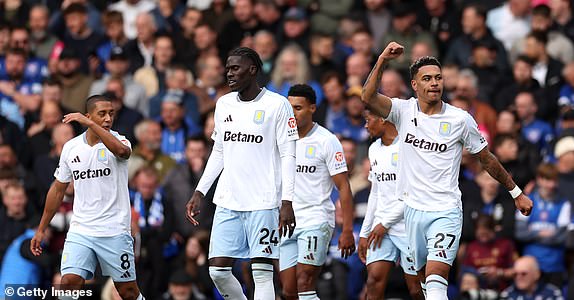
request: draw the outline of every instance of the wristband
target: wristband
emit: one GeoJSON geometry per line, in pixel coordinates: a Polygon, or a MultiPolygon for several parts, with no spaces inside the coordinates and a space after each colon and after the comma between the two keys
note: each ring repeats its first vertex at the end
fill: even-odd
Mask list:
{"type": "Polygon", "coordinates": [[[522,190],[516,185],[513,189],[509,191],[509,192],[513,199],[517,198],[522,192],[522,190]]]}

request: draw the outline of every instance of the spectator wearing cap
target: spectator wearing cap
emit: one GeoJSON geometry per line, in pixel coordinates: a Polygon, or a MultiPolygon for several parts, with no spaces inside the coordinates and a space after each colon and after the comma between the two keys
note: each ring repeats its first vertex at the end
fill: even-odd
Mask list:
{"type": "Polygon", "coordinates": [[[323,93],[320,84],[310,78],[311,73],[310,70],[309,62],[305,53],[297,44],[290,44],[282,49],[276,59],[274,68],[271,74],[271,79],[266,88],[271,91],[278,93],[286,97],[289,89],[294,84],[301,83],[305,83],[312,87],[315,92],[317,101],[317,105],[320,105],[323,99],[323,93]]]}
{"type": "Polygon", "coordinates": [[[162,141],[161,148],[162,152],[169,156],[179,164],[185,163],[185,144],[188,137],[196,135],[201,132],[201,128],[186,115],[186,109],[183,102],[182,95],[167,94],[164,98],[161,104],[160,121],[162,128],[162,141]]]}
{"type": "Polygon", "coordinates": [[[347,95],[347,100],[345,106],[345,113],[344,117],[339,118],[333,121],[333,128],[330,129],[334,134],[340,137],[353,139],[357,143],[362,143],[368,141],[369,135],[364,127],[365,121],[363,115],[364,106],[361,101],[361,88],[357,86],[348,89],[346,93],[347,95]]]}
{"type": "Polygon", "coordinates": [[[136,145],[137,141],[135,138],[134,129],[135,125],[143,119],[143,115],[138,111],[124,105],[126,92],[126,87],[123,80],[119,78],[111,78],[106,85],[106,90],[103,94],[112,100],[112,104],[114,108],[114,121],[111,129],[121,133],[129,139],[132,145],[136,145]]]}
{"type": "Polygon", "coordinates": [[[198,291],[195,286],[195,282],[192,276],[186,273],[184,269],[179,269],[174,272],[170,277],[169,282],[168,289],[162,296],[161,300],[196,300],[194,293],[198,291]]]}
{"type": "Polygon", "coordinates": [[[533,191],[529,196],[533,201],[533,210],[529,217],[516,213],[516,239],[524,244],[523,254],[535,257],[539,264],[542,272],[542,281],[553,284],[556,286],[562,286],[565,273],[565,262],[564,258],[567,227],[571,221],[571,205],[569,201],[562,196],[558,194],[558,180],[559,172],[555,166],[547,163],[542,163],[538,168],[536,176],[536,185],[533,191]]]}
{"type": "Polygon", "coordinates": [[[166,89],[162,90],[149,100],[149,116],[152,118],[160,118],[162,103],[166,101],[176,102],[182,105],[185,109],[185,117],[194,124],[200,124],[200,116],[198,102],[198,98],[193,94],[187,91],[193,84],[194,81],[193,76],[189,70],[185,67],[176,65],[167,69],[166,74],[166,89]]]}
{"type": "Polygon", "coordinates": [[[116,11],[105,11],[102,15],[102,21],[105,31],[105,35],[107,40],[98,47],[96,51],[98,57],[100,61],[104,64],[109,60],[111,55],[115,48],[120,47],[124,47],[127,43],[129,41],[124,32],[123,27],[123,17],[121,13],[116,11]]]}
{"type": "Polygon", "coordinates": [[[514,284],[503,291],[500,295],[500,299],[509,300],[536,299],[554,299],[559,300],[563,299],[560,289],[553,285],[544,283],[541,279],[540,268],[540,264],[533,256],[525,256],[518,258],[514,264],[513,270],[515,275],[514,284]]]}
{"type": "Polygon", "coordinates": [[[475,41],[483,40],[492,42],[496,48],[496,65],[501,71],[509,69],[509,64],[507,58],[507,54],[503,44],[493,36],[490,30],[486,25],[486,12],[485,8],[477,4],[472,4],[465,7],[462,12],[461,22],[463,34],[453,39],[450,44],[444,60],[447,64],[450,63],[458,65],[462,68],[470,67],[472,54],[472,46],[475,41]]]}
{"type": "Polygon", "coordinates": [[[56,77],[62,84],[62,104],[64,108],[70,111],[85,113],[85,99],[88,97],[91,85],[95,79],[89,75],[83,74],[81,71],[81,60],[80,55],[76,49],[69,46],[66,46],[62,51],[58,60],[56,77]]]}
{"type": "MultiPolygon", "coordinates": [[[[167,35],[160,35],[154,40],[153,63],[149,66],[144,66],[138,69],[134,74],[134,81],[142,85],[146,90],[146,96],[151,97],[165,90],[166,88],[166,72],[172,63],[175,54],[173,46],[173,40],[167,35]]],[[[147,110],[142,114],[148,115],[147,110]]]]}
{"type": "Polygon", "coordinates": [[[96,50],[104,41],[104,36],[100,33],[89,27],[88,22],[88,11],[85,4],[77,3],[71,3],[63,12],[63,14],[67,30],[65,34],[62,38],[62,41],[66,47],[74,48],[78,53],[81,63],[81,71],[87,74],[91,72],[95,72],[100,63],[97,61],[96,50]]]}
{"type": "MultiPolygon", "coordinates": [[[[416,42],[423,41],[430,45],[431,45],[433,56],[438,54],[434,37],[417,25],[417,17],[416,10],[410,2],[402,1],[393,6],[393,15],[391,28],[388,33],[382,40],[380,47],[383,47],[392,41],[398,42],[406,48],[404,49],[411,49],[416,42]]],[[[388,66],[401,70],[402,73],[409,68],[411,60],[409,51],[406,51],[402,56],[390,62],[388,66]]]]}
{"type": "Polygon", "coordinates": [[[41,99],[40,95],[42,86],[39,82],[27,79],[24,77],[26,62],[26,55],[24,50],[19,48],[12,48],[6,54],[4,64],[6,75],[4,78],[0,78],[0,113],[8,119],[18,125],[21,131],[25,129],[25,123],[24,114],[27,112],[32,112],[37,110],[40,104],[41,99]]]}
{"type": "Polygon", "coordinates": [[[263,28],[260,23],[255,14],[254,5],[254,0],[237,0],[233,9],[233,14],[234,18],[224,26],[221,32],[219,32],[218,39],[218,49],[219,47],[221,57],[226,57],[227,55],[232,49],[241,45],[245,45],[245,39],[251,39],[255,34],[255,33],[263,28]]]}
{"type": "Polygon", "coordinates": [[[543,91],[542,91],[538,82],[532,76],[532,72],[534,64],[534,61],[525,55],[519,55],[512,67],[513,78],[511,82],[507,82],[504,86],[502,86],[492,99],[490,103],[497,112],[500,112],[507,109],[514,104],[514,100],[519,92],[529,92],[533,94],[537,97],[541,97],[543,91]]]}
{"type": "Polygon", "coordinates": [[[291,43],[295,43],[301,47],[306,53],[309,53],[310,26],[307,14],[303,8],[295,6],[288,9],[283,16],[283,23],[277,36],[278,45],[286,45],[291,43]]]}
{"type": "Polygon", "coordinates": [[[105,63],[105,65],[107,72],[102,78],[92,83],[89,94],[91,95],[103,93],[106,89],[106,86],[112,78],[117,78],[123,80],[123,84],[125,87],[125,97],[122,97],[124,104],[128,107],[143,113],[147,112],[148,103],[145,88],[140,84],[134,81],[133,76],[128,72],[129,66],[129,60],[125,51],[120,47],[113,47],[111,51],[109,58],[105,63]]]}
{"type": "MultiPolygon", "coordinates": [[[[531,26],[532,31],[543,33],[547,35],[546,51],[549,56],[565,64],[574,61],[574,45],[572,41],[562,33],[551,28],[552,24],[552,19],[551,10],[549,6],[545,4],[539,4],[532,9],[531,26]]],[[[525,39],[523,38],[516,41],[511,48],[510,53],[511,60],[514,61],[515,57],[524,52],[525,43],[525,39]]]]}
{"type": "Polygon", "coordinates": [[[148,13],[153,10],[156,6],[156,2],[147,0],[122,0],[115,3],[109,5],[108,9],[120,12],[123,16],[124,24],[124,32],[129,39],[135,39],[137,35],[138,30],[137,19],[138,15],[144,13],[148,13]]]}
{"type": "Polygon", "coordinates": [[[574,136],[564,136],[556,144],[554,151],[554,155],[557,160],[556,162],[556,166],[559,173],[558,186],[559,194],[567,198],[571,204],[574,203],[574,136]]]}
{"type": "Polygon", "coordinates": [[[29,41],[31,49],[37,57],[48,60],[56,44],[61,43],[57,37],[48,29],[48,25],[50,14],[50,12],[46,6],[39,4],[32,7],[29,13],[28,20],[30,32],[30,37],[29,41]]]}

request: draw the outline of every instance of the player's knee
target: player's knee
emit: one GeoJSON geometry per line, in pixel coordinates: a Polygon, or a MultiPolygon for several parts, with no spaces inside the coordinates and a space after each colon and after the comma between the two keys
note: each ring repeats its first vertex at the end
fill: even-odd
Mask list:
{"type": "Polygon", "coordinates": [[[272,264],[262,263],[253,263],[252,266],[252,273],[254,282],[256,283],[272,281],[274,272],[273,271],[273,266],[272,264]]]}
{"type": "Polygon", "coordinates": [[[303,267],[304,268],[298,268],[297,273],[297,287],[299,291],[306,291],[313,290],[315,289],[314,285],[316,274],[315,268],[311,267],[307,268],[303,267]]]}
{"type": "MultiPolygon", "coordinates": [[[[421,296],[423,295],[422,291],[422,287],[420,283],[418,281],[410,282],[407,281],[407,288],[408,288],[411,299],[421,299],[421,296]]],[[[422,299],[424,299],[424,295],[423,297],[422,299]]]]}
{"type": "Polygon", "coordinates": [[[116,287],[117,290],[122,299],[129,300],[137,300],[140,294],[139,290],[135,284],[117,284],[116,287]]]}
{"type": "Polygon", "coordinates": [[[217,267],[211,266],[213,267],[209,267],[209,274],[212,280],[216,285],[221,282],[224,282],[232,276],[233,276],[231,269],[231,267],[217,267]]]}

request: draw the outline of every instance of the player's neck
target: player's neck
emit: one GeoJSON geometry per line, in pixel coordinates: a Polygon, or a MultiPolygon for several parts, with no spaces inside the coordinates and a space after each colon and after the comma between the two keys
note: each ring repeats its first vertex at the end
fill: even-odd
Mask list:
{"type": "Polygon", "coordinates": [[[306,124],[309,124],[303,127],[298,127],[299,137],[299,138],[303,138],[311,131],[315,124],[315,123],[311,121],[306,124]]]}
{"type": "Polygon", "coordinates": [[[239,99],[242,101],[251,101],[255,99],[261,91],[261,89],[258,85],[257,83],[253,83],[241,91],[239,93],[239,99]]]}
{"type": "Polygon", "coordinates": [[[90,129],[89,128],[86,132],[86,141],[88,145],[93,146],[100,142],[102,140],[90,129]]]}
{"type": "Polygon", "coordinates": [[[439,113],[442,111],[443,105],[442,100],[434,102],[435,101],[429,101],[427,102],[419,98],[417,101],[418,101],[419,111],[427,115],[431,115],[439,113]]]}

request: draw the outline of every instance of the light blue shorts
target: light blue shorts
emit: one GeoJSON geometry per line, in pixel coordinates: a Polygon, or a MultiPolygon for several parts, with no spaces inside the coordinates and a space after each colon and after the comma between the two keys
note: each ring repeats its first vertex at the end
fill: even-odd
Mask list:
{"type": "Polygon", "coordinates": [[[304,228],[300,228],[296,227],[292,237],[287,239],[282,239],[280,247],[280,255],[279,262],[281,271],[293,267],[298,263],[317,266],[322,266],[325,262],[327,255],[334,228],[326,223],[320,225],[304,228]]]}
{"type": "Polygon", "coordinates": [[[135,264],[134,259],[134,242],[132,236],[127,232],[111,237],[93,237],[72,232],[68,232],[65,242],[61,260],[61,274],[75,274],[87,280],[93,278],[98,261],[104,276],[110,276],[114,282],[126,282],[136,280],[135,264]]]}
{"type": "Polygon", "coordinates": [[[279,241],[280,241],[278,228],[279,216],[279,208],[274,209],[251,211],[236,211],[217,206],[214,217],[210,241],[209,254],[209,258],[219,257],[242,258],[263,258],[278,259],[279,255],[279,241]]]}
{"type": "Polygon", "coordinates": [[[405,221],[407,234],[412,257],[414,258],[415,268],[417,271],[422,269],[426,264],[428,260],[443,262],[451,266],[455,259],[458,251],[462,227],[462,212],[460,208],[455,208],[445,211],[422,211],[406,206],[405,209],[405,221]]]}
{"type": "Polygon", "coordinates": [[[374,244],[367,250],[366,261],[367,265],[374,262],[381,261],[389,261],[395,263],[399,261],[402,268],[405,273],[411,275],[416,275],[416,270],[414,266],[414,262],[410,253],[408,245],[408,241],[406,236],[396,236],[388,234],[384,236],[381,247],[374,249],[374,244]]]}

